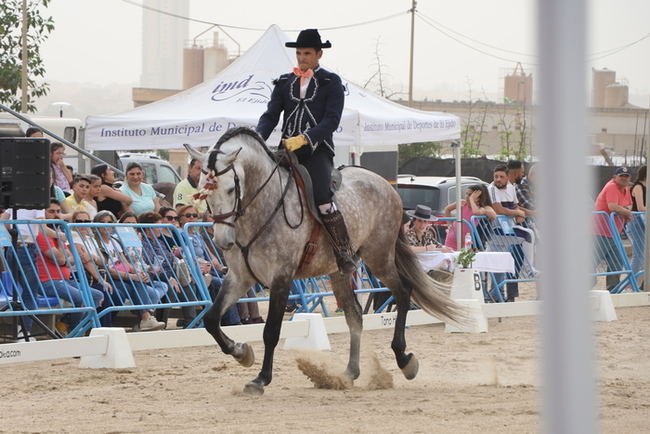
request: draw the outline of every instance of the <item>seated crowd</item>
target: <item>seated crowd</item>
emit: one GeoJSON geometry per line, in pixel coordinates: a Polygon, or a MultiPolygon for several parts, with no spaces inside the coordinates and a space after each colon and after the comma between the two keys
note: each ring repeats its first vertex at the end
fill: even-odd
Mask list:
{"type": "MultiPolygon", "coordinates": [[[[76,264],[61,226],[54,224],[17,225],[20,236],[15,249],[17,257],[13,258],[12,249],[7,249],[7,262],[17,284],[33,289],[23,293],[25,308],[35,308],[37,297],[51,297],[74,307],[85,306],[74,271],[76,266],[82,266],[89,283],[92,299],[103,326],[110,326],[120,310],[102,311],[113,306],[136,305],[154,305],[200,301],[198,285],[193,280],[187,261],[195,260],[212,300],[220,290],[227,268],[220,253],[210,239],[211,227],[192,227],[188,232],[192,250],[178,238],[184,237],[180,232],[187,224],[209,221],[205,204],[195,201],[193,197],[200,174],[200,162],[192,161],[186,185],[179,184],[179,192],[174,194],[174,206],[164,206],[151,185],[144,183],[142,167],[134,162],[126,167],[126,182],[118,189],[115,185],[115,173],[107,164],[94,167],[88,175],[74,174],[62,163],[63,147],[54,142],[51,146],[52,163],[49,207],[43,210],[16,210],[18,219],[62,220],[79,225],[72,228],[71,233],[81,264],[76,264]],[[128,225],[141,224],[153,225],[131,227],[139,240],[135,245],[125,242],[118,228],[120,224],[128,225]],[[110,227],[92,226],[84,223],[109,223],[110,227]]],[[[171,308],[137,310],[133,331],[151,331],[166,328],[171,308]]],[[[242,303],[228,310],[222,319],[222,325],[263,323],[256,303],[242,303]]],[[[206,307],[197,303],[193,305],[180,305],[181,317],[176,324],[179,328],[193,325],[198,310],[206,307]]],[[[63,333],[79,325],[83,313],[61,315],[56,328],[63,333]]],[[[5,210],[0,219],[14,219],[13,210],[5,210]]],[[[32,322],[26,318],[25,326],[29,331],[32,322]]]]}

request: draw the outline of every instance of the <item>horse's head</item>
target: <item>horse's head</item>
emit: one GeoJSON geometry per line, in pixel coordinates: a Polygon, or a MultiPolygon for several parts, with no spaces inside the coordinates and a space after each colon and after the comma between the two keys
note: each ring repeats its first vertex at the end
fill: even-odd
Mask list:
{"type": "Polygon", "coordinates": [[[239,214],[243,192],[244,178],[244,173],[238,166],[236,161],[242,147],[233,148],[226,145],[221,148],[213,150],[205,154],[195,150],[192,146],[185,144],[185,147],[190,155],[203,163],[202,174],[198,185],[199,195],[204,196],[210,209],[215,223],[214,234],[214,240],[218,247],[224,250],[232,248],[235,243],[236,235],[234,223],[239,214]]]}

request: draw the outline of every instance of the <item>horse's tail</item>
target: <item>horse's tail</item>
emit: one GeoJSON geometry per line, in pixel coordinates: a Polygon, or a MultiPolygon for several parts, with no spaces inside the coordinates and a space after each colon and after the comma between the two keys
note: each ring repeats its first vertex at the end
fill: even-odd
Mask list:
{"type": "Polygon", "coordinates": [[[416,304],[430,314],[442,319],[441,316],[453,321],[463,321],[466,315],[463,308],[454,302],[449,296],[450,290],[450,286],[436,281],[429,276],[423,269],[416,256],[407,243],[401,227],[399,233],[396,243],[395,258],[395,262],[403,290],[412,290],[411,295],[416,304]]]}

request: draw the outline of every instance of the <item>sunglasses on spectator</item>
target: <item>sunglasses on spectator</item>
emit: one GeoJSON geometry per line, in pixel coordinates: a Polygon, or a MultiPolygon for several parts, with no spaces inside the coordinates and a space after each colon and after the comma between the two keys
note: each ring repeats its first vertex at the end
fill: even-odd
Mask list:
{"type": "Polygon", "coordinates": [[[78,220],[74,220],[74,223],[91,223],[91,220],[82,220],[76,219],[78,220]]]}
{"type": "Polygon", "coordinates": [[[179,220],[179,216],[172,216],[169,215],[165,216],[165,219],[169,221],[177,221],[179,220]]]}
{"type": "Polygon", "coordinates": [[[188,214],[184,214],[183,217],[190,218],[198,218],[199,216],[198,214],[194,213],[186,213],[188,214]]]}

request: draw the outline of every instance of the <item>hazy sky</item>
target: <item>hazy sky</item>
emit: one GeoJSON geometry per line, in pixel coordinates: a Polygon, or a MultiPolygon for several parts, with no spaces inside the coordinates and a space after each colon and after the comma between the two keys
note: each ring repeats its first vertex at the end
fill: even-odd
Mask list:
{"type": "MultiPolygon", "coordinates": [[[[501,94],[503,75],[514,67],[516,60],[535,64],[535,58],[511,52],[535,54],[535,0],[419,0],[417,7],[421,13],[449,29],[475,40],[459,38],[474,47],[507,59],[502,60],[487,56],[462,45],[444,35],[416,17],[416,32],[414,84],[417,98],[439,99],[466,99],[470,82],[474,98],[485,92],[492,100],[501,94]],[[511,51],[499,51],[486,45],[511,51]]],[[[401,16],[377,23],[341,30],[321,31],[323,38],[331,40],[334,48],[327,50],[321,62],[356,83],[363,84],[376,70],[375,48],[378,40],[387,89],[407,92],[410,30],[410,0],[330,0],[326,1],[244,0],[234,1],[190,0],[190,17],[225,24],[262,28],[277,23],[282,29],[319,28],[351,24],[402,12],[401,16]]],[[[53,0],[47,11],[54,17],[56,28],[43,50],[49,81],[86,82],[105,86],[114,83],[138,84],[141,72],[142,9],[119,0],[53,0]]],[[[650,0],[594,0],[590,2],[590,53],[598,53],[628,44],[648,34],[650,27],[650,0]]],[[[596,67],[606,67],[617,71],[617,78],[628,80],[633,103],[647,107],[650,93],[650,37],[633,46],[594,63],[596,67]]],[[[260,36],[261,31],[229,30],[245,50],[260,36]]],[[[209,26],[191,22],[188,38],[193,37],[209,26]]]]}

